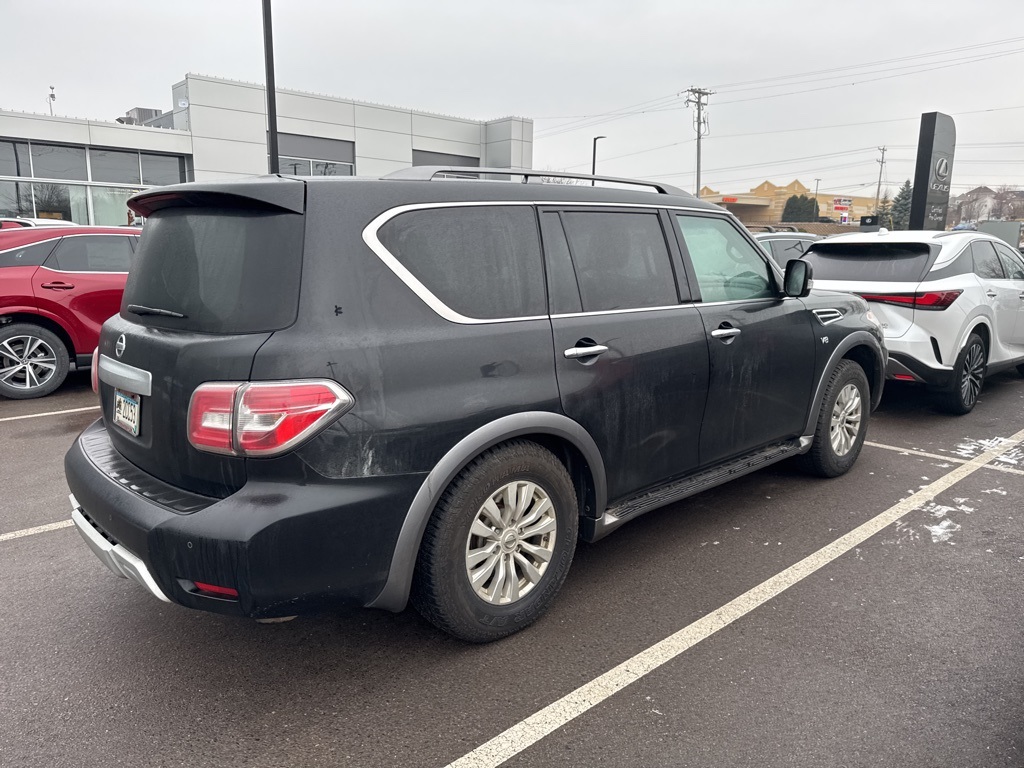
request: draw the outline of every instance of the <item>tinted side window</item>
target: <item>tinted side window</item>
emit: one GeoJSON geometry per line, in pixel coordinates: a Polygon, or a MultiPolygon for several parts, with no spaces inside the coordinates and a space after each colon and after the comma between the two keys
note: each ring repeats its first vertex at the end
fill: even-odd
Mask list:
{"type": "Polygon", "coordinates": [[[451,309],[469,318],[490,319],[546,315],[546,301],[539,238],[534,210],[527,206],[481,206],[436,208],[402,213],[384,224],[378,232],[378,238],[388,251],[430,292],[451,309]]]}
{"type": "Polygon", "coordinates": [[[1010,248],[999,244],[995,244],[997,252],[1005,272],[1009,279],[1020,280],[1024,280],[1024,259],[1010,248]]]}
{"type": "Polygon", "coordinates": [[[69,272],[127,272],[131,263],[132,249],[129,236],[111,235],[107,236],[97,235],[65,237],[53,255],[56,261],[55,268],[69,272]]]}
{"type": "Polygon", "coordinates": [[[556,314],[580,312],[582,308],[579,292],[567,242],[558,212],[544,212],[540,217],[542,235],[547,269],[550,313],[556,314]]]}
{"type": "Polygon", "coordinates": [[[653,212],[564,212],[562,217],[575,268],[584,311],[594,311],[676,305],[679,301],[671,260],[658,214],[653,212]]]}
{"type": "Polygon", "coordinates": [[[800,258],[806,250],[810,243],[808,241],[796,239],[780,239],[772,242],[772,251],[777,262],[780,266],[785,267],[789,261],[800,258]]]}
{"type": "Polygon", "coordinates": [[[0,253],[0,267],[23,266],[38,266],[44,263],[59,239],[53,239],[8,250],[0,253]]]}
{"type": "Polygon", "coordinates": [[[775,293],[766,262],[763,258],[727,220],[717,218],[677,215],[677,221],[696,274],[703,302],[729,301],[773,297],[775,293]]]}
{"type": "Polygon", "coordinates": [[[984,241],[971,243],[973,266],[974,273],[983,279],[1005,279],[1001,265],[992,244],[984,241]]]}

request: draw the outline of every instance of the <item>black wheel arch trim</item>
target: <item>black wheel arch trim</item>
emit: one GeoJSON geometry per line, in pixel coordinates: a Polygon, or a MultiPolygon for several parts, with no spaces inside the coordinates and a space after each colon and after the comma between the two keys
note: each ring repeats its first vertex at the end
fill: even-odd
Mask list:
{"type": "Polygon", "coordinates": [[[403,610],[408,602],[413,574],[423,535],[430,517],[442,494],[458,473],[483,451],[507,440],[532,434],[544,434],[564,439],[580,451],[589,467],[593,483],[596,511],[603,511],[607,503],[607,484],[603,458],[594,440],[581,425],[561,413],[539,411],[518,413],[496,419],[470,433],[449,450],[427,475],[413,499],[398,537],[386,582],[380,592],[367,606],[397,612],[403,610]]]}
{"type": "Polygon", "coordinates": [[[876,337],[867,331],[853,331],[841,340],[836,346],[824,367],[811,401],[812,405],[803,435],[813,435],[822,405],[825,389],[834,370],[850,350],[858,346],[865,346],[870,349],[875,358],[874,372],[865,371],[871,386],[871,409],[875,410],[881,399],[886,372],[887,357],[876,337]]]}

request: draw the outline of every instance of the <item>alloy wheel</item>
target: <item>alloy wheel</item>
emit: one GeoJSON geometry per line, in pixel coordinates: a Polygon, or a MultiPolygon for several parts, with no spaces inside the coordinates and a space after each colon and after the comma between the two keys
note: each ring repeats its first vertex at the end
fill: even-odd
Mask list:
{"type": "Polygon", "coordinates": [[[35,336],[26,335],[11,337],[0,343],[0,382],[12,388],[28,391],[42,387],[54,376],[57,369],[57,360],[55,352],[47,342],[35,336]]]}
{"type": "Polygon", "coordinates": [[[854,383],[848,383],[839,393],[831,415],[830,430],[830,439],[832,448],[835,454],[840,457],[846,455],[854,446],[860,429],[862,417],[863,405],[860,391],[854,383]]]}
{"type": "Polygon", "coordinates": [[[478,597],[493,605],[504,605],[516,602],[536,587],[547,569],[553,555],[557,532],[557,521],[554,507],[546,491],[535,482],[516,480],[498,489],[482,504],[474,517],[466,545],[466,572],[473,590],[478,597]]]}
{"type": "Polygon", "coordinates": [[[963,369],[961,374],[960,391],[964,406],[973,407],[977,400],[981,389],[985,370],[985,357],[983,345],[975,342],[968,350],[964,360],[963,369]]]}

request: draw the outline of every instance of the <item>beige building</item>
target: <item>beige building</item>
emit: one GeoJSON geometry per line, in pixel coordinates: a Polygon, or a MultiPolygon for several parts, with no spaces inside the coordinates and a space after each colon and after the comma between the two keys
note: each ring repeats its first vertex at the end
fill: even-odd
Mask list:
{"type": "MultiPolygon", "coordinates": [[[[744,193],[723,194],[706,186],[701,189],[700,198],[721,205],[731,211],[745,224],[752,225],[781,223],[786,201],[793,195],[804,195],[813,198],[815,193],[797,179],[784,187],[766,181],[744,193]]],[[[859,224],[860,217],[872,214],[875,208],[874,197],[856,197],[844,194],[819,191],[817,195],[820,216],[841,223],[859,224]]]]}

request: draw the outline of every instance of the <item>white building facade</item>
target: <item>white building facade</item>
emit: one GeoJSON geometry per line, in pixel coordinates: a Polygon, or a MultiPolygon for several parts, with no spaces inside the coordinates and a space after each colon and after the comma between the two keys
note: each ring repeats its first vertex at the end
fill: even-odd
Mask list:
{"type": "MultiPolygon", "coordinates": [[[[0,217],[13,216],[66,219],[78,223],[113,225],[128,223],[126,200],[141,189],[173,183],[241,177],[268,172],[266,97],[264,86],[191,74],[172,87],[173,110],[150,117],[149,110],[134,110],[116,123],[0,110],[0,217]]],[[[445,165],[532,168],[532,120],[510,116],[492,121],[471,120],[308,93],[278,89],[277,98],[280,166],[283,174],[380,176],[415,165],[445,165]]]]}

